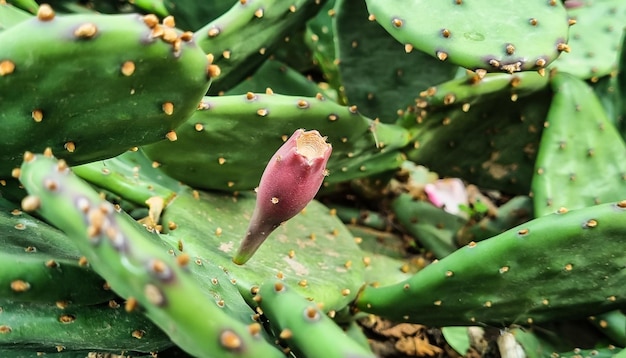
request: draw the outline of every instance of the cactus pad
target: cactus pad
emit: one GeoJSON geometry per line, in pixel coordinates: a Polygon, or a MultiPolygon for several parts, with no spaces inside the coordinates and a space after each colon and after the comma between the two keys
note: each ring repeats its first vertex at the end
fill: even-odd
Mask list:
{"type": "Polygon", "coordinates": [[[385,123],[393,123],[397,118],[397,111],[404,108],[413,98],[416,89],[426,88],[453,78],[458,67],[449,63],[440,61],[420,51],[405,52],[403,45],[399,43],[376,22],[368,20],[368,13],[364,1],[338,0],[335,6],[336,15],[334,21],[334,26],[337,38],[338,64],[339,74],[349,103],[357,105],[362,113],[373,118],[378,117],[385,123]]]}
{"type": "Polygon", "coordinates": [[[421,0],[412,1],[366,0],[369,12],[394,38],[409,49],[415,48],[443,61],[449,61],[472,70],[481,69],[492,71],[514,72],[542,68],[557,58],[561,51],[565,51],[569,25],[565,9],[560,1],[536,0],[520,2],[515,0],[500,1],[496,6],[488,0],[481,1],[453,0],[436,2],[421,0]]]}
{"type": "Polygon", "coordinates": [[[358,358],[375,358],[374,354],[346,335],[341,328],[334,323],[332,319],[322,312],[315,302],[311,302],[281,281],[270,281],[260,286],[258,294],[259,304],[272,327],[280,338],[293,350],[297,357],[358,358]]]}
{"type": "Polygon", "coordinates": [[[216,93],[230,89],[252,72],[257,66],[263,62],[275,47],[287,37],[291,36],[293,31],[317,13],[325,1],[312,0],[279,1],[273,0],[235,1],[232,8],[223,14],[195,32],[194,37],[205,53],[214,55],[215,63],[221,67],[221,74],[216,80],[214,85],[211,89],[211,93],[216,93]]]}
{"type": "Polygon", "coordinates": [[[153,18],[136,15],[78,15],[56,16],[51,11],[40,11],[39,16],[22,22],[0,33],[0,100],[4,105],[0,117],[4,129],[12,135],[2,137],[0,144],[3,148],[0,158],[0,177],[8,177],[11,170],[19,165],[24,150],[40,151],[49,146],[70,163],[76,164],[115,156],[134,146],[162,140],[194,111],[209,85],[207,70],[208,61],[204,53],[188,36],[184,36],[172,28],[153,22],[153,18]]]}
{"type": "Polygon", "coordinates": [[[186,266],[194,264],[189,256],[183,255],[174,256],[175,250],[159,237],[101,198],[88,184],[81,180],[69,169],[64,161],[57,161],[48,153],[41,155],[26,153],[19,178],[30,194],[22,203],[24,210],[38,209],[39,213],[72,237],[95,271],[105,278],[113,290],[128,300],[133,300],[144,308],[147,316],[167,333],[172,340],[183,349],[196,356],[206,356],[218,352],[225,357],[280,357],[281,353],[263,339],[261,334],[249,330],[247,325],[252,323],[250,315],[245,323],[230,316],[229,304],[216,298],[215,291],[219,292],[222,287],[209,281],[199,286],[198,279],[186,266]]]}
{"type": "Polygon", "coordinates": [[[115,297],[112,291],[104,289],[104,280],[80,260],[82,256],[71,239],[58,230],[18,209],[19,206],[0,198],[0,273],[0,296],[4,299],[23,302],[51,302],[62,301],[77,304],[92,304],[105,302],[115,297]],[[82,285],[75,285],[80,281],[82,285]]]}
{"type": "Polygon", "coordinates": [[[626,153],[626,145],[618,132],[609,120],[594,92],[584,81],[566,73],[557,73],[552,80],[554,94],[547,119],[547,125],[543,132],[537,156],[532,184],[533,197],[536,217],[554,212],[563,206],[572,209],[580,208],[614,200],[615,198],[626,197],[626,163],[621,159],[626,153]]]}
{"type": "MultiPolygon", "coordinates": [[[[140,352],[156,352],[173,345],[169,338],[156,326],[139,312],[127,312],[122,304],[114,302],[88,306],[71,304],[65,307],[55,303],[23,303],[0,300],[2,311],[0,318],[0,353],[3,348],[28,348],[40,352],[54,352],[66,350],[93,350],[115,352],[125,351],[140,352]]],[[[38,357],[38,353],[33,352],[29,357],[38,357]]],[[[4,357],[16,357],[13,353],[4,357]]]]}
{"type": "Polygon", "coordinates": [[[165,141],[144,147],[146,154],[161,165],[161,169],[170,176],[196,188],[227,190],[251,189],[257,186],[264,168],[276,149],[298,128],[318,130],[333,145],[333,153],[328,164],[330,175],[325,179],[325,183],[335,183],[397,168],[402,160],[399,150],[408,143],[408,132],[399,126],[379,123],[359,114],[356,107],[343,107],[321,96],[315,98],[248,93],[240,96],[205,97],[200,109],[188,121],[177,129],[178,140],[174,142],[165,141]]]}
{"type": "Polygon", "coordinates": [[[569,1],[580,5],[567,9],[567,14],[576,24],[571,28],[569,39],[570,53],[563,53],[557,60],[550,64],[550,68],[555,68],[560,71],[569,73],[583,79],[605,76],[612,72],[617,71],[618,67],[619,52],[622,44],[622,32],[625,25],[626,9],[622,0],[603,0],[601,1],[569,1]]]}
{"type": "Polygon", "coordinates": [[[32,15],[25,11],[6,3],[0,3],[0,32],[4,31],[4,30],[30,18],[32,18],[32,15]]]}
{"type": "Polygon", "coordinates": [[[626,260],[622,254],[625,238],[626,201],[606,204],[570,211],[565,210],[533,220],[487,240],[469,244],[443,259],[426,267],[404,282],[382,288],[366,287],[356,301],[356,306],[361,310],[393,319],[438,326],[490,324],[499,326],[514,323],[534,323],[562,318],[584,317],[612,310],[616,307],[623,307],[626,301],[626,292],[622,283],[626,277],[626,260]]]}
{"type": "Polygon", "coordinates": [[[359,251],[354,239],[337,217],[331,215],[328,208],[315,201],[311,202],[303,212],[277,228],[246,264],[240,266],[233,263],[232,258],[245,233],[255,202],[253,197],[242,194],[237,196],[196,192],[196,198],[190,192],[182,193],[168,207],[163,217],[164,222],[175,224],[175,229],[169,230],[169,234],[179,240],[185,253],[220,266],[234,279],[245,297],[250,298],[250,289],[273,277],[282,277],[284,281],[306,297],[311,297],[323,304],[325,310],[338,309],[345,306],[356,294],[364,280],[363,275],[364,265],[360,260],[359,251]]]}
{"type": "Polygon", "coordinates": [[[512,75],[500,74],[488,74],[476,83],[476,77],[450,81],[423,91],[415,106],[406,111],[401,119],[403,125],[413,133],[413,147],[407,153],[408,158],[427,167],[445,177],[458,177],[482,187],[496,189],[515,194],[528,194],[537,150],[543,125],[550,103],[547,78],[531,72],[512,75]]]}

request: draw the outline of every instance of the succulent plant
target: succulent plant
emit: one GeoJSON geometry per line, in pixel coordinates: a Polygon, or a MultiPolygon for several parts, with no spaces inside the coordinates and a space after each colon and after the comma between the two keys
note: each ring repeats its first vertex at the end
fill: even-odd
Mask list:
{"type": "Polygon", "coordinates": [[[440,335],[462,355],[470,346],[484,356],[496,350],[503,357],[607,356],[625,354],[626,188],[624,105],[626,57],[620,31],[626,6],[620,1],[539,0],[493,4],[485,0],[411,1],[232,0],[195,2],[186,0],[54,1],[51,6],[28,0],[0,1],[0,122],[5,130],[0,157],[0,357],[103,357],[114,353],[139,357],[386,357],[383,345],[403,348],[399,338],[414,339],[412,353],[429,351],[440,335]],[[429,325],[429,335],[414,337],[416,324],[429,325]]]}

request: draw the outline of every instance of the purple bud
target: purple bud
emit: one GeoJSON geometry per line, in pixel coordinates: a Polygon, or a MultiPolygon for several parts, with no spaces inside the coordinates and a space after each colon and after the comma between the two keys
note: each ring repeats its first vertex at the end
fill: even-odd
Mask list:
{"type": "Polygon", "coordinates": [[[264,171],[257,192],[256,206],[245,237],[232,262],[241,265],[248,261],[269,235],[274,230],[283,222],[287,221],[303,210],[308,203],[314,198],[321,186],[326,173],[326,165],[332,151],[332,146],[316,130],[308,131],[299,128],[278,150],[272,157],[264,171]]]}

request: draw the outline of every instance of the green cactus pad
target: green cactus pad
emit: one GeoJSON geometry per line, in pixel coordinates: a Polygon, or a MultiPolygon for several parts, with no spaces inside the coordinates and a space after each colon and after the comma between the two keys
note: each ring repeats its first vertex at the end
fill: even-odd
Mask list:
{"type": "Polygon", "coordinates": [[[235,1],[232,8],[200,29],[196,31],[194,37],[200,46],[206,53],[214,55],[215,63],[221,67],[221,74],[215,81],[211,89],[211,93],[226,91],[238,83],[257,68],[280,42],[292,34],[294,30],[316,14],[320,9],[325,1],[315,0],[300,0],[288,1],[266,0],[257,0],[253,1],[235,1]]]}
{"type": "Polygon", "coordinates": [[[36,13],[39,6],[35,0],[8,0],[7,2],[10,4],[14,5],[16,7],[29,12],[33,14],[36,13]]]}
{"type": "Polygon", "coordinates": [[[453,107],[461,105],[475,105],[492,99],[496,96],[505,94],[511,96],[522,97],[536,92],[546,88],[549,83],[549,77],[543,76],[537,73],[529,72],[518,73],[513,75],[501,74],[487,74],[482,78],[473,72],[469,72],[464,76],[431,87],[421,92],[420,97],[415,100],[418,107],[428,110],[438,109],[442,107],[453,107]]]}
{"type": "MultiPolygon", "coordinates": [[[[0,356],[4,357],[19,358],[39,358],[43,356],[46,358],[93,358],[122,357],[118,353],[124,353],[120,351],[107,352],[88,350],[63,350],[60,352],[55,348],[49,351],[44,351],[33,349],[7,348],[6,349],[0,348],[0,356]],[[111,354],[118,354],[119,357],[111,356],[111,354]]],[[[132,354],[132,358],[154,358],[153,354],[147,353],[132,354]]],[[[189,358],[187,357],[179,357],[182,358],[189,358]]],[[[129,356],[122,356],[126,358],[129,356]]]]}
{"type": "Polygon", "coordinates": [[[626,201],[607,204],[544,216],[478,243],[471,243],[443,259],[424,268],[410,279],[395,285],[380,288],[366,287],[356,300],[356,307],[361,310],[399,321],[405,321],[437,326],[486,324],[499,326],[515,323],[521,324],[554,320],[566,317],[571,319],[609,311],[626,303],[626,292],[622,283],[626,278],[626,259],[621,255],[625,242],[626,201]]]}
{"type": "Polygon", "coordinates": [[[245,234],[255,203],[254,197],[244,194],[237,196],[196,192],[197,200],[191,192],[180,194],[170,205],[163,216],[163,222],[173,222],[176,228],[167,232],[182,243],[183,252],[222,267],[236,282],[245,298],[250,298],[250,288],[258,286],[268,278],[279,276],[305,296],[324,304],[324,310],[340,309],[353,299],[364,281],[363,274],[364,266],[353,238],[339,219],[329,213],[329,209],[315,201],[311,202],[303,212],[277,228],[247,263],[240,266],[233,263],[232,258],[245,234]]]}
{"type": "Polygon", "coordinates": [[[329,0],[314,18],[308,21],[304,40],[307,45],[312,52],[313,60],[319,67],[323,74],[324,79],[329,84],[331,88],[338,92],[339,102],[343,104],[347,103],[342,88],[342,83],[339,72],[336,53],[335,44],[337,40],[333,23],[333,19],[336,13],[334,9],[335,0],[329,0]]]}
{"type": "MultiPolygon", "coordinates": [[[[615,93],[613,97],[616,101],[611,105],[617,108],[615,111],[607,110],[605,104],[605,109],[610,116],[611,113],[615,114],[616,119],[615,124],[623,138],[626,140],[626,116],[623,115],[626,113],[626,100],[623,100],[623,94],[626,93],[626,72],[622,69],[626,69],[626,48],[623,41],[621,49],[622,49],[619,60],[619,68],[622,70],[618,71],[615,86],[607,86],[615,93]]],[[[606,99],[602,99],[603,105],[606,101],[606,99]]],[[[624,37],[624,41],[626,42],[626,37],[624,37]]]]}
{"type": "Polygon", "coordinates": [[[478,1],[456,0],[434,2],[421,0],[411,1],[366,0],[369,11],[382,26],[398,41],[405,46],[411,46],[432,56],[471,69],[481,69],[492,71],[514,72],[542,68],[557,58],[568,37],[568,21],[565,9],[560,1],[536,0],[520,2],[515,0],[501,1],[496,6],[488,0],[478,1]]]}
{"type": "Polygon", "coordinates": [[[53,303],[44,304],[22,303],[0,300],[1,311],[0,318],[0,350],[8,348],[16,348],[55,352],[59,350],[97,350],[113,352],[129,351],[134,352],[157,352],[173,345],[169,338],[156,326],[139,312],[126,312],[123,305],[115,302],[89,306],[75,305],[60,308],[53,303]]]}
{"type": "Polygon", "coordinates": [[[0,119],[7,134],[0,141],[3,150],[0,159],[0,177],[8,177],[12,169],[18,166],[24,151],[42,151],[49,146],[70,163],[77,164],[115,156],[134,146],[162,140],[194,111],[209,85],[206,56],[194,42],[181,40],[177,31],[165,26],[150,28],[141,15],[82,15],[52,16],[48,14],[24,21],[0,33],[0,101],[4,103],[0,119]],[[165,32],[162,38],[152,38],[155,28],[165,32]]]}
{"type": "Polygon", "coordinates": [[[0,3],[0,32],[1,32],[21,22],[32,18],[32,14],[13,6],[13,5],[6,3],[0,3]]]}
{"type": "MultiPolygon", "coordinates": [[[[164,3],[164,0],[133,0],[131,3],[129,0],[129,3],[142,10],[148,13],[153,13],[161,17],[165,17],[170,15],[167,8],[164,3]]],[[[187,28],[182,28],[185,29],[187,28]]]]}
{"type": "Polygon", "coordinates": [[[348,229],[354,237],[363,253],[363,259],[362,260],[365,265],[365,280],[367,284],[382,286],[390,285],[408,279],[418,269],[415,264],[414,260],[406,258],[405,244],[401,238],[393,233],[375,230],[366,227],[354,225],[347,225],[348,229]]]}
{"type": "Polygon", "coordinates": [[[453,78],[458,67],[449,63],[440,61],[420,51],[405,52],[403,45],[399,43],[376,22],[368,20],[368,13],[364,1],[338,0],[335,7],[334,29],[337,35],[338,65],[340,75],[349,103],[357,105],[362,113],[373,118],[377,117],[386,124],[397,120],[397,112],[412,100],[417,89],[426,88],[453,78]]]}
{"type": "Polygon", "coordinates": [[[476,83],[477,78],[450,81],[424,91],[414,106],[405,112],[399,122],[413,133],[413,147],[406,153],[409,159],[427,167],[445,177],[458,177],[484,188],[496,189],[513,194],[528,194],[541,133],[550,102],[549,92],[546,88],[547,79],[535,73],[522,73],[514,75],[489,74],[476,83]]]}
{"type": "Polygon", "coordinates": [[[550,356],[556,358],[623,358],[626,354],[626,350],[612,346],[595,349],[576,349],[569,352],[551,353],[550,356]]]}
{"type": "Polygon", "coordinates": [[[264,62],[252,76],[241,82],[226,92],[226,95],[240,95],[249,92],[263,93],[269,88],[275,93],[288,95],[314,97],[323,90],[317,84],[284,63],[270,58],[264,62]]]}
{"type": "Polygon", "coordinates": [[[19,206],[0,198],[0,298],[24,302],[50,302],[63,301],[78,304],[92,304],[105,302],[115,297],[114,293],[104,288],[105,281],[88,267],[79,263],[81,255],[70,238],[51,226],[19,210],[19,206]],[[75,284],[81,282],[80,286],[75,284]]]}
{"type": "Polygon", "coordinates": [[[516,196],[497,208],[495,215],[489,215],[483,218],[475,224],[469,227],[463,228],[459,234],[459,241],[465,244],[471,241],[480,241],[491,237],[501,233],[513,227],[517,226],[534,218],[533,205],[533,200],[527,196],[516,196]]]}
{"type": "Polygon", "coordinates": [[[230,309],[224,309],[228,304],[219,300],[213,292],[223,289],[210,281],[201,286],[188,268],[191,258],[181,255],[174,257],[175,250],[155,233],[149,231],[123,212],[118,212],[113,205],[100,198],[96,191],[70,171],[66,164],[47,155],[37,155],[26,153],[19,178],[30,194],[22,204],[25,209],[37,209],[40,214],[72,237],[95,271],[106,279],[112,289],[126,299],[134,298],[145,310],[148,317],[166,332],[175,343],[190,354],[209,357],[218,354],[222,357],[281,357],[281,352],[264,340],[260,334],[251,332],[245,323],[252,323],[251,318],[242,322],[229,315],[230,309]],[[205,287],[211,287],[211,291],[206,291],[205,287]]]}
{"type": "Polygon", "coordinates": [[[567,16],[577,23],[571,27],[569,38],[570,53],[564,53],[549,66],[562,72],[566,72],[583,79],[607,75],[617,70],[619,54],[622,43],[622,35],[623,29],[626,24],[626,8],[623,1],[617,0],[604,0],[600,1],[571,1],[581,5],[567,9],[567,16]]]}
{"type": "Polygon", "coordinates": [[[355,107],[343,107],[321,96],[315,98],[247,93],[240,96],[205,97],[200,109],[184,124],[177,129],[178,140],[174,142],[163,141],[143,148],[148,156],[160,164],[160,168],[170,176],[196,188],[225,190],[229,191],[251,189],[257,186],[262,173],[271,156],[294,131],[299,128],[318,130],[334,148],[328,166],[330,173],[324,182],[335,183],[366,176],[400,167],[402,156],[398,150],[408,144],[408,132],[398,126],[378,123],[360,115],[355,107]]]}
{"type": "Polygon", "coordinates": [[[226,12],[233,6],[234,1],[213,0],[207,1],[183,0],[149,0],[162,3],[168,13],[175,17],[177,27],[184,30],[195,31],[226,12]]]}
{"type": "Polygon", "coordinates": [[[459,216],[451,214],[435,206],[431,202],[416,200],[409,194],[401,194],[392,203],[392,208],[399,223],[425,248],[430,251],[438,258],[442,258],[454,252],[457,248],[456,237],[457,232],[464,226],[467,220],[459,216]]]}
{"type": "Polygon", "coordinates": [[[165,206],[183,187],[180,183],[164,174],[144,154],[142,150],[137,151],[128,151],[116,157],[73,167],[72,169],[77,175],[95,185],[118,195],[138,205],[146,205],[146,201],[153,197],[162,198],[165,206]]]}
{"type": "Polygon", "coordinates": [[[535,213],[537,217],[551,213],[562,207],[575,209],[611,201],[621,197],[626,197],[626,164],[622,159],[626,153],[626,145],[620,135],[607,117],[601,104],[592,90],[584,81],[566,73],[558,73],[551,79],[554,94],[547,118],[547,125],[543,132],[535,166],[535,174],[532,181],[532,187],[535,213]]]}
{"type": "Polygon", "coordinates": [[[270,281],[260,286],[258,294],[260,299],[259,305],[275,332],[298,357],[316,357],[339,358],[351,357],[356,358],[376,357],[371,351],[350,338],[332,319],[322,312],[318,306],[281,281],[270,281]]]}
{"type": "Polygon", "coordinates": [[[589,318],[589,320],[595,327],[612,340],[612,342],[621,347],[626,345],[626,314],[619,310],[612,311],[596,315],[589,318]]]}
{"type": "Polygon", "coordinates": [[[623,128],[626,127],[625,119],[622,113],[622,108],[626,102],[622,98],[622,90],[620,87],[620,75],[613,73],[613,74],[599,78],[597,82],[592,82],[591,85],[596,95],[600,101],[609,120],[618,130],[624,139],[626,140],[626,133],[623,128]]]}

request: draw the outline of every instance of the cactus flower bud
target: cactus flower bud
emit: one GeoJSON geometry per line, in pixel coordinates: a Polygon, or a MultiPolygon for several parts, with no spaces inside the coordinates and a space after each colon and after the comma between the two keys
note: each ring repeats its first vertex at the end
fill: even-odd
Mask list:
{"type": "Polygon", "coordinates": [[[326,165],[332,151],[332,146],[316,130],[308,131],[299,128],[278,150],[271,158],[262,175],[257,192],[256,206],[249,224],[247,233],[237,253],[232,261],[240,265],[248,261],[273,230],[286,221],[298,214],[314,197],[321,186],[326,173],[326,165]]]}

